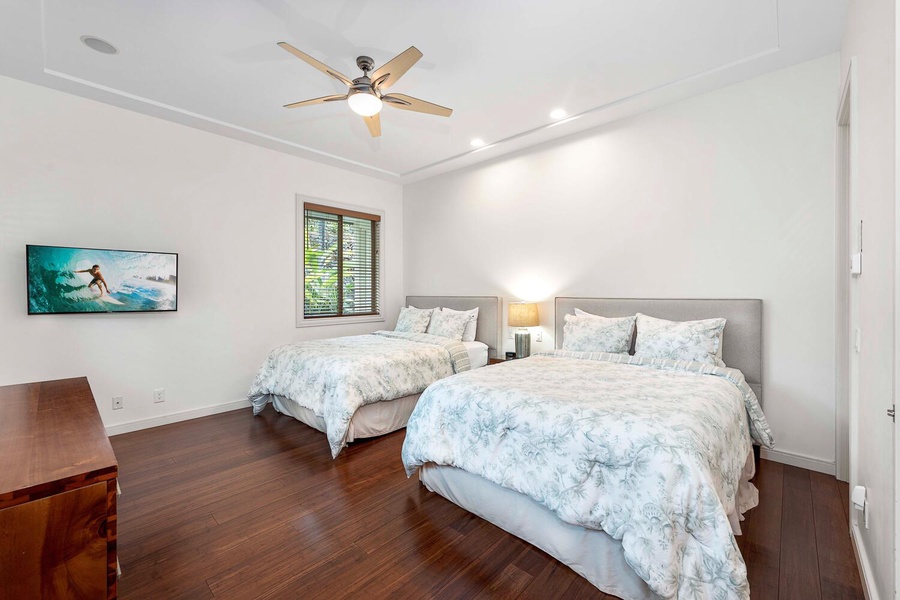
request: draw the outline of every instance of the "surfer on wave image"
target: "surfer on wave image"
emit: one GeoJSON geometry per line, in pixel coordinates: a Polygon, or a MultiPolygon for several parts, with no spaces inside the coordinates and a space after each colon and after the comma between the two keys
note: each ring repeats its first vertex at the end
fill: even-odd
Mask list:
{"type": "Polygon", "coordinates": [[[174,311],[177,307],[177,254],[51,246],[27,245],[26,250],[28,301],[28,314],[58,314],[96,312],[123,312],[174,311]]]}
{"type": "Polygon", "coordinates": [[[106,287],[106,294],[110,293],[108,285],[100,270],[100,265],[94,264],[90,269],[86,269],[74,271],[74,273],[89,273],[93,279],[88,285],[89,289],[96,285],[100,293],[100,296],[103,296],[103,287],[106,287]]]}

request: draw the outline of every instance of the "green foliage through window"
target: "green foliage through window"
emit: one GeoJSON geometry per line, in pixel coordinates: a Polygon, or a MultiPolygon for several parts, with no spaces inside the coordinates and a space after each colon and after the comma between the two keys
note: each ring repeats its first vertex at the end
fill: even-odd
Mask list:
{"type": "Polygon", "coordinates": [[[378,256],[380,217],[316,205],[306,204],[304,208],[304,318],[374,315],[379,314],[379,266],[378,256]]]}

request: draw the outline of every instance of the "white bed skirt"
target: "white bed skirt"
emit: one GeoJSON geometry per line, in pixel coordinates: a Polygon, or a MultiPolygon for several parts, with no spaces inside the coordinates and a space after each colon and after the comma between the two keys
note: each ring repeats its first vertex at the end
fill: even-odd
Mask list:
{"type": "Polygon", "coordinates": [[[463,508],[543,550],[581,575],[602,591],[629,600],[655,600],[659,599],[625,562],[621,543],[602,531],[588,529],[561,521],[553,512],[524,495],[457,468],[429,463],[419,468],[420,481],[431,491],[439,494],[463,508]]]}
{"type": "MultiPolygon", "coordinates": [[[[463,508],[543,550],[584,577],[603,592],[629,600],[659,600],[658,596],[635,573],[626,563],[621,543],[602,531],[585,528],[562,521],[550,510],[525,495],[498,485],[478,476],[454,467],[428,463],[419,468],[419,480],[431,491],[437,493],[463,508]]],[[[756,504],[756,489],[746,482],[755,474],[752,451],[742,474],[738,505],[744,507],[756,504]],[[753,498],[740,497],[748,492],[753,498]]],[[[735,513],[729,517],[736,534],[740,533],[739,524],[740,517],[735,513]]]]}
{"type": "MultiPolygon", "coordinates": [[[[351,419],[348,431],[347,442],[352,442],[358,438],[368,438],[383,435],[405,427],[412,412],[421,394],[415,394],[392,400],[377,402],[360,407],[351,419]]],[[[279,413],[286,414],[324,433],[326,429],[324,418],[316,415],[313,411],[298,404],[291,400],[279,395],[272,395],[271,399],[273,406],[279,413]]]]}

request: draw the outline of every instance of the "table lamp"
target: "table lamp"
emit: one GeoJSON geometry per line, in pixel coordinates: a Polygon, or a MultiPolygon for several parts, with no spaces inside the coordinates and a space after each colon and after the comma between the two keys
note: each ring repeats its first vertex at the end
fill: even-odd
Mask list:
{"type": "Polygon", "coordinates": [[[524,328],[539,326],[538,308],[536,303],[523,302],[509,303],[508,320],[508,326],[520,328],[515,334],[515,338],[516,358],[524,358],[530,355],[531,332],[524,328]]]}

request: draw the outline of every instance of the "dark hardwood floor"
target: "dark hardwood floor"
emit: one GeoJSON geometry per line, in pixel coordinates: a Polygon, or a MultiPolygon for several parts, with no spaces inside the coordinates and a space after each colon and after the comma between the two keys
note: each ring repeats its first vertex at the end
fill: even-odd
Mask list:
{"type": "MultiPolygon", "coordinates": [[[[609,598],[550,556],[425,490],[415,477],[407,480],[399,458],[404,432],[352,444],[333,462],[324,435],[269,409],[255,419],[247,409],[112,437],[123,493],[119,500],[119,555],[123,571],[119,587],[121,598],[150,599],[255,598],[486,598],[609,598]]],[[[763,460],[755,482],[760,490],[761,505],[748,513],[738,542],[746,560],[753,597],[768,600],[863,598],[848,533],[848,489],[832,477],[763,460]]]]}

